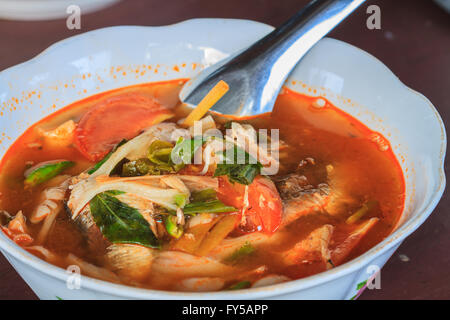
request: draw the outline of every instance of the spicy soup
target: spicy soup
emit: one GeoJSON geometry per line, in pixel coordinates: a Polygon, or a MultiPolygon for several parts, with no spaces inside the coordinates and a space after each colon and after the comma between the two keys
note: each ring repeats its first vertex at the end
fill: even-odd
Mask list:
{"type": "Polygon", "coordinates": [[[128,87],[97,95],[72,104],[30,127],[8,150],[0,165],[0,203],[2,230],[14,241],[33,254],[63,268],[77,264],[83,274],[104,280],[146,288],[182,291],[218,291],[262,286],[297,279],[334,268],[365,252],[388,236],[395,226],[403,210],[405,186],[401,168],[386,139],[322,98],[305,96],[286,89],[279,95],[273,112],[258,117],[232,120],[214,114],[199,119],[202,129],[214,129],[224,134],[225,147],[216,145],[219,139],[205,138],[195,147],[196,139],[183,121],[190,111],[179,105],[178,94],[185,80],[179,80],[128,87]],[[214,156],[229,149],[242,149],[248,158],[262,154],[256,138],[254,146],[247,147],[233,141],[241,137],[245,140],[259,129],[278,129],[277,159],[267,158],[278,163],[276,175],[263,175],[263,163],[226,164],[214,160],[214,156]],[[201,163],[174,163],[171,157],[187,144],[188,149],[205,155],[201,163]]]}

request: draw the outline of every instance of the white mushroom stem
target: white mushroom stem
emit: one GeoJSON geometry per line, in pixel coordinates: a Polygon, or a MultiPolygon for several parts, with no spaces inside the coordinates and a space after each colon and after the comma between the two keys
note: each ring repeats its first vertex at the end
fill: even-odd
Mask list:
{"type": "Polygon", "coordinates": [[[190,192],[189,190],[182,180],[176,176],[169,175],[161,177],[161,181],[165,184],[171,188],[175,189],[182,193],[186,195],[188,200],[190,196],[190,192]]]}
{"type": "Polygon", "coordinates": [[[53,225],[57,216],[61,211],[63,207],[62,201],[58,203],[53,203],[57,205],[53,209],[52,207],[50,214],[47,215],[37,237],[36,242],[39,245],[44,244],[53,225]]]}
{"type": "Polygon", "coordinates": [[[212,259],[204,257],[200,257],[177,251],[166,251],[160,253],[155,260],[153,264],[152,271],[153,273],[168,277],[173,276],[178,276],[181,274],[186,277],[197,277],[201,276],[206,277],[222,277],[236,273],[238,269],[221,263],[212,259]]]}
{"type": "Polygon", "coordinates": [[[35,224],[39,223],[50,215],[55,213],[57,211],[59,212],[60,208],[62,205],[62,200],[64,200],[65,194],[69,183],[69,179],[66,179],[62,184],[58,186],[45,189],[41,194],[41,201],[40,203],[31,214],[30,221],[35,224]]]}
{"type": "Polygon", "coordinates": [[[42,255],[47,262],[53,263],[57,261],[59,259],[57,255],[56,255],[52,252],[42,246],[38,246],[40,245],[36,246],[25,247],[26,250],[32,253],[38,253],[42,255]]]}
{"type": "Polygon", "coordinates": [[[177,224],[183,226],[185,223],[185,217],[182,209],[181,208],[177,208],[176,214],[177,216],[177,224]]]}
{"type": "Polygon", "coordinates": [[[119,277],[114,273],[105,268],[101,268],[85,261],[70,253],[66,258],[66,262],[68,265],[72,265],[76,266],[80,269],[81,273],[87,276],[96,278],[102,280],[118,283],[120,282],[119,277]]]}

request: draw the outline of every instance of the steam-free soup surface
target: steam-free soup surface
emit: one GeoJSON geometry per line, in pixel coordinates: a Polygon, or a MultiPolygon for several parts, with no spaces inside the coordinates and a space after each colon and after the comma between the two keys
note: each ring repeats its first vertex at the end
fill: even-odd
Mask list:
{"type": "MultiPolygon", "coordinates": [[[[78,264],[84,274],[106,280],[140,287],[184,291],[214,291],[264,285],[297,279],[331,269],[365,252],[388,236],[400,218],[404,203],[404,181],[401,169],[386,139],[320,97],[309,97],[284,89],[278,98],[273,113],[254,118],[232,120],[214,115],[214,126],[222,132],[238,128],[270,129],[279,129],[279,169],[276,175],[263,176],[257,167],[248,165],[249,175],[237,176],[227,167],[212,163],[204,173],[205,163],[177,167],[168,160],[169,168],[155,162],[147,149],[138,159],[125,158],[115,165],[114,171],[103,175],[107,179],[133,179],[137,182],[176,192],[177,187],[164,180],[168,176],[176,176],[190,190],[186,200],[190,205],[213,201],[219,212],[202,211],[189,215],[189,204],[174,203],[172,208],[141,197],[131,199],[129,188],[117,194],[98,193],[77,213],[78,199],[74,194],[80,181],[96,187],[88,172],[110,152],[121,150],[119,135],[128,135],[126,145],[149,127],[178,122],[190,112],[179,105],[178,94],[184,80],[129,87],[97,95],[70,105],[29,128],[13,145],[2,160],[0,171],[0,208],[4,213],[2,229],[15,241],[32,253],[61,267],[78,264]],[[139,215],[139,219],[148,230],[137,236],[117,236],[101,221],[101,203],[113,203],[124,203],[139,215]],[[54,177],[41,183],[32,183],[25,176],[47,161],[64,160],[71,163],[54,177]],[[45,192],[53,188],[59,188],[66,181],[61,198],[55,200],[57,213],[39,216],[36,211],[46,199],[45,192]],[[136,121],[123,117],[122,98],[125,109],[131,98],[137,106],[147,98],[165,110],[138,110],[136,121]],[[66,142],[55,129],[68,122],[66,142]],[[108,132],[99,132],[97,127],[109,116],[108,132]],[[139,159],[147,171],[138,172],[135,165],[139,159]],[[130,128],[130,122],[145,123],[143,128],[130,128]],[[89,225],[79,219],[84,214],[92,218],[89,225]],[[111,135],[109,131],[116,130],[114,123],[124,130],[111,135]],[[188,176],[198,179],[194,188],[188,176]],[[137,199],[146,206],[144,210],[136,204],[137,199]],[[104,139],[105,143],[98,143],[97,139],[104,139]]],[[[179,141],[163,141],[168,152],[172,152],[179,141]]],[[[209,142],[199,147],[205,149],[209,142]]]]}

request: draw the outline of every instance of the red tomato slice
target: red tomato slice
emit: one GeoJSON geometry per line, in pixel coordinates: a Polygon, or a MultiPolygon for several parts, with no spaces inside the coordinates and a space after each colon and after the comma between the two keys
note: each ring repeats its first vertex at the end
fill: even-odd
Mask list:
{"type": "Polygon", "coordinates": [[[244,219],[245,223],[240,225],[240,229],[245,232],[263,231],[269,233],[275,232],[281,224],[282,214],[282,202],[274,183],[269,179],[258,175],[248,187],[248,206],[245,206],[245,186],[237,183],[231,184],[226,177],[219,177],[219,187],[218,198],[227,205],[233,206],[241,210],[241,214],[245,215],[244,219]]]}
{"type": "Polygon", "coordinates": [[[243,201],[244,198],[245,186],[237,183],[230,183],[226,176],[221,176],[218,178],[219,182],[219,188],[217,196],[220,201],[229,206],[232,206],[241,210],[244,204],[243,201]]]}
{"type": "Polygon", "coordinates": [[[249,187],[248,194],[248,198],[250,206],[255,212],[255,215],[260,219],[263,230],[269,233],[275,232],[280,226],[282,218],[282,201],[274,183],[269,179],[258,175],[249,187]]]}
{"type": "Polygon", "coordinates": [[[94,162],[99,161],[111,151],[113,147],[123,139],[131,139],[136,136],[144,129],[150,126],[163,121],[169,118],[173,115],[170,111],[151,98],[134,93],[128,93],[108,99],[99,103],[89,110],[81,119],[76,129],[74,141],[77,148],[87,159],[94,162]]]}

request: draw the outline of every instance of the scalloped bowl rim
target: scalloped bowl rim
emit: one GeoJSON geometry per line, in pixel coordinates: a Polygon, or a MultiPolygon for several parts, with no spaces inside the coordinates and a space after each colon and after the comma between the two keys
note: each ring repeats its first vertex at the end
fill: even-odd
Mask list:
{"type": "MultiPolygon", "coordinates": [[[[324,38],[358,51],[362,54],[367,55],[388,72],[393,79],[415,94],[427,104],[439,123],[442,131],[440,161],[441,165],[438,169],[439,187],[423,209],[418,214],[396,230],[381,242],[363,254],[340,266],[308,277],[279,284],[258,288],[253,288],[233,291],[196,293],[157,290],[136,288],[95,279],[86,276],[82,276],[83,287],[108,294],[126,298],[169,299],[243,299],[268,298],[305,289],[325,283],[348,274],[360,268],[371,261],[377,256],[387,251],[400,243],[426,220],[438,203],[445,189],[445,180],[444,163],[446,147],[446,137],[444,124],[436,109],[426,97],[403,84],[381,61],[363,50],[341,41],[329,38],[324,38]]],[[[202,18],[200,19],[191,19],[170,25],[153,27],[141,26],[117,26],[98,29],[68,38],[55,43],[30,60],[4,70],[0,74],[0,78],[10,73],[15,73],[29,64],[36,62],[50,52],[54,52],[65,46],[75,44],[92,35],[96,35],[116,29],[127,29],[131,31],[135,29],[181,28],[188,24],[201,21],[207,24],[209,20],[213,21],[246,22],[271,27],[265,24],[249,20],[237,19],[218,19],[202,18]]],[[[15,244],[2,234],[0,238],[0,248],[20,261],[29,266],[52,277],[64,281],[68,278],[65,270],[38,258],[15,244]]]]}

